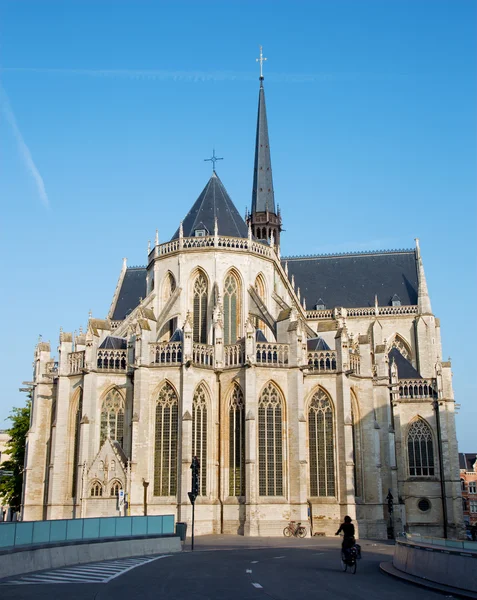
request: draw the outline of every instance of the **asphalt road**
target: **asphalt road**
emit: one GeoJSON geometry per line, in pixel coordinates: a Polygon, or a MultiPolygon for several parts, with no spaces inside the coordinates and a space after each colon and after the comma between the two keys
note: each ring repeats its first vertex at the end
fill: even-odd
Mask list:
{"type": "Polygon", "coordinates": [[[234,600],[295,600],[303,598],[326,600],[346,599],[355,600],[424,600],[443,599],[442,595],[392,578],[379,572],[379,563],[391,559],[394,547],[381,542],[361,541],[363,555],[355,575],[341,572],[339,557],[339,540],[314,538],[303,540],[234,538],[230,537],[198,537],[195,552],[190,552],[188,545],[181,554],[176,554],[135,567],[107,583],[72,583],[17,585],[0,585],[0,600],[54,599],[81,600],[203,600],[207,599],[234,600]]]}

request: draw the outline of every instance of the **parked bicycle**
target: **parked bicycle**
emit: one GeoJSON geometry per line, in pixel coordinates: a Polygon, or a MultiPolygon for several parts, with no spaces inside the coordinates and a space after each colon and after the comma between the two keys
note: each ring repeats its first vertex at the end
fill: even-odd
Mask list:
{"type": "Polygon", "coordinates": [[[302,538],[306,537],[306,528],[300,524],[301,522],[290,521],[287,527],[284,528],[283,533],[285,537],[289,537],[293,536],[297,537],[302,538]]]}

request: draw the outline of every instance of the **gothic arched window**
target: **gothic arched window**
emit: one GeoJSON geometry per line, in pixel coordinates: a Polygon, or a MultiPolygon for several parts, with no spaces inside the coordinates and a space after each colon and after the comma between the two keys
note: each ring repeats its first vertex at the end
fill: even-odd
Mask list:
{"type": "Polygon", "coordinates": [[[229,496],[245,496],[245,408],[243,392],[238,384],[234,384],[229,405],[229,496]]]}
{"type": "Polygon", "coordinates": [[[110,437],[112,441],[117,440],[122,447],[124,440],[124,402],[123,398],[117,389],[111,389],[108,393],[102,403],[101,416],[100,445],[105,441],[108,436],[110,437]]]}
{"type": "Polygon", "coordinates": [[[431,429],[427,423],[422,419],[417,419],[411,426],[409,430],[407,439],[409,463],[409,472],[410,476],[434,476],[435,472],[434,465],[434,457],[432,435],[431,429]]]}
{"type": "Polygon", "coordinates": [[[240,314],[241,310],[240,303],[240,285],[237,276],[233,273],[229,273],[225,279],[223,303],[224,307],[224,342],[226,345],[235,343],[240,335],[240,314]]]}
{"type": "Polygon", "coordinates": [[[207,494],[207,489],[206,485],[207,481],[207,417],[208,395],[204,386],[200,384],[195,391],[193,399],[192,440],[192,456],[198,458],[200,466],[200,477],[199,494],[203,496],[207,494]]]}
{"type": "Polygon", "coordinates": [[[177,494],[177,455],[178,433],[178,397],[173,387],[167,381],[160,389],[156,405],[155,436],[154,475],[154,495],[159,496],[172,496],[177,494]]]}
{"type": "Polygon", "coordinates": [[[90,493],[91,497],[102,497],[103,495],[103,488],[100,482],[99,481],[95,481],[91,484],[91,488],[90,493]]]}
{"type": "Polygon", "coordinates": [[[401,355],[409,361],[412,361],[412,352],[410,347],[408,343],[397,333],[388,345],[388,350],[387,348],[388,354],[394,347],[399,351],[401,355]]]}
{"type": "Polygon", "coordinates": [[[120,482],[116,480],[112,482],[110,489],[110,496],[117,497],[119,496],[119,491],[122,490],[122,486],[120,482]]]}
{"type": "Polygon", "coordinates": [[[313,396],[309,405],[308,414],[309,452],[310,484],[310,496],[335,496],[334,441],[333,407],[331,401],[325,392],[319,389],[313,396]]]}
{"type": "Polygon", "coordinates": [[[174,277],[170,271],[165,276],[162,288],[162,300],[164,305],[167,302],[175,290],[176,288],[176,283],[174,277]]]}
{"type": "Polygon", "coordinates": [[[72,486],[71,494],[73,498],[77,498],[77,488],[79,463],[80,441],[80,425],[82,417],[83,399],[83,393],[81,388],[78,392],[76,408],[73,414],[73,456],[72,486]]]}
{"type": "Polygon", "coordinates": [[[261,395],[258,406],[259,482],[259,496],[283,496],[283,444],[282,401],[280,393],[275,385],[270,382],[265,387],[261,395]]]}
{"type": "MultiPolygon", "coordinates": [[[[260,298],[265,305],[266,302],[266,293],[265,284],[262,274],[258,274],[255,280],[254,285],[255,290],[260,298]]],[[[264,322],[257,317],[255,319],[255,324],[256,328],[261,329],[264,334],[266,326],[264,322]]]]}
{"type": "Polygon", "coordinates": [[[193,341],[199,343],[207,343],[207,306],[208,290],[207,281],[204,274],[200,273],[195,280],[193,290],[193,341]]]}

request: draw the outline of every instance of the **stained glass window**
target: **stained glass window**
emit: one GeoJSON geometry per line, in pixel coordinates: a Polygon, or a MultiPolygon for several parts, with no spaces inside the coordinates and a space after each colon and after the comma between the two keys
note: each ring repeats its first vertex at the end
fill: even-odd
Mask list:
{"type": "Polygon", "coordinates": [[[109,435],[112,441],[117,440],[122,447],[124,442],[124,399],[117,389],[112,389],[107,394],[102,404],[101,417],[100,444],[104,442],[109,435]]]}
{"type": "Polygon", "coordinates": [[[310,403],[308,411],[309,455],[310,481],[310,496],[335,496],[334,440],[333,409],[329,398],[324,391],[320,389],[314,395],[310,403]]]}
{"type": "Polygon", "coordinates": [[[207,281],[204,275],[201,272],[195,280],[193,294],[193,341],[197,343],[207,343],[207,295],[208,291],[207,286],[207,281]]]}
{"type": "Polygon", "coordinates": [[[245,496],[245,409],[243,392],[238,384],[235,384],[231,395],[229,407],[229,496],[245,496]]]}
{"type": "Polygon", "coordinates": [[[435,472],[434,467],[434,459],[432,435],[431,430],[427,423],[423,420],[419,419],[412,424],[408,433],[408,444],[409,470],[410,476],[434,476],[435,472]]]}
{"type": "Polygon", "coordinates": [[[156,404],[155,437],[154,489],[154,495],[159,496],[172,496],[177,494],[177,455],[178,433],[178,400],[177,395],[173,387],[167,382],[161,387],[156,404]]]}
{"type": "Polygon", "coordinates": [[[225,278],[223,303],[224,307],[224,342],[226,345],[235,343],[240,335],[240,304],[239,283],[235,274],[231,273],[225,278]]]}
{"type": "Polygon", "coordinates": [[[192,440],[192,456],[198,458],[200,466],[200,480],[199,491],[200,495],[205,496],[207,492],[207,419],[208,394],[204,386],[200,384],[195,391],[193,401],[192,440]]]}
{"type": "Polygon", "coordinates": [[[276,386],[270,382],[265,387],[260,397],[258,409],[259,465],[259,496],[283,496],[283,444],[282,401],[281,396],[276,386]]]}

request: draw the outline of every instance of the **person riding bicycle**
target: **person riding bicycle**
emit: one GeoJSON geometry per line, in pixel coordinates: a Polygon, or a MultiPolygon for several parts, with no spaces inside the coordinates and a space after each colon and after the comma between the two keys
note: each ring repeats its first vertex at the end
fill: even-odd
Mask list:
{"type": "Polygon", "coordinates": [[[342,550],[344,553],[355,545],[355,528],[352,523],[352,519],[348,516],[344,516],[344,522],[340,526],[338,530],[335,535],[339,535],[342,531],[343,533],[342,550]]]}

